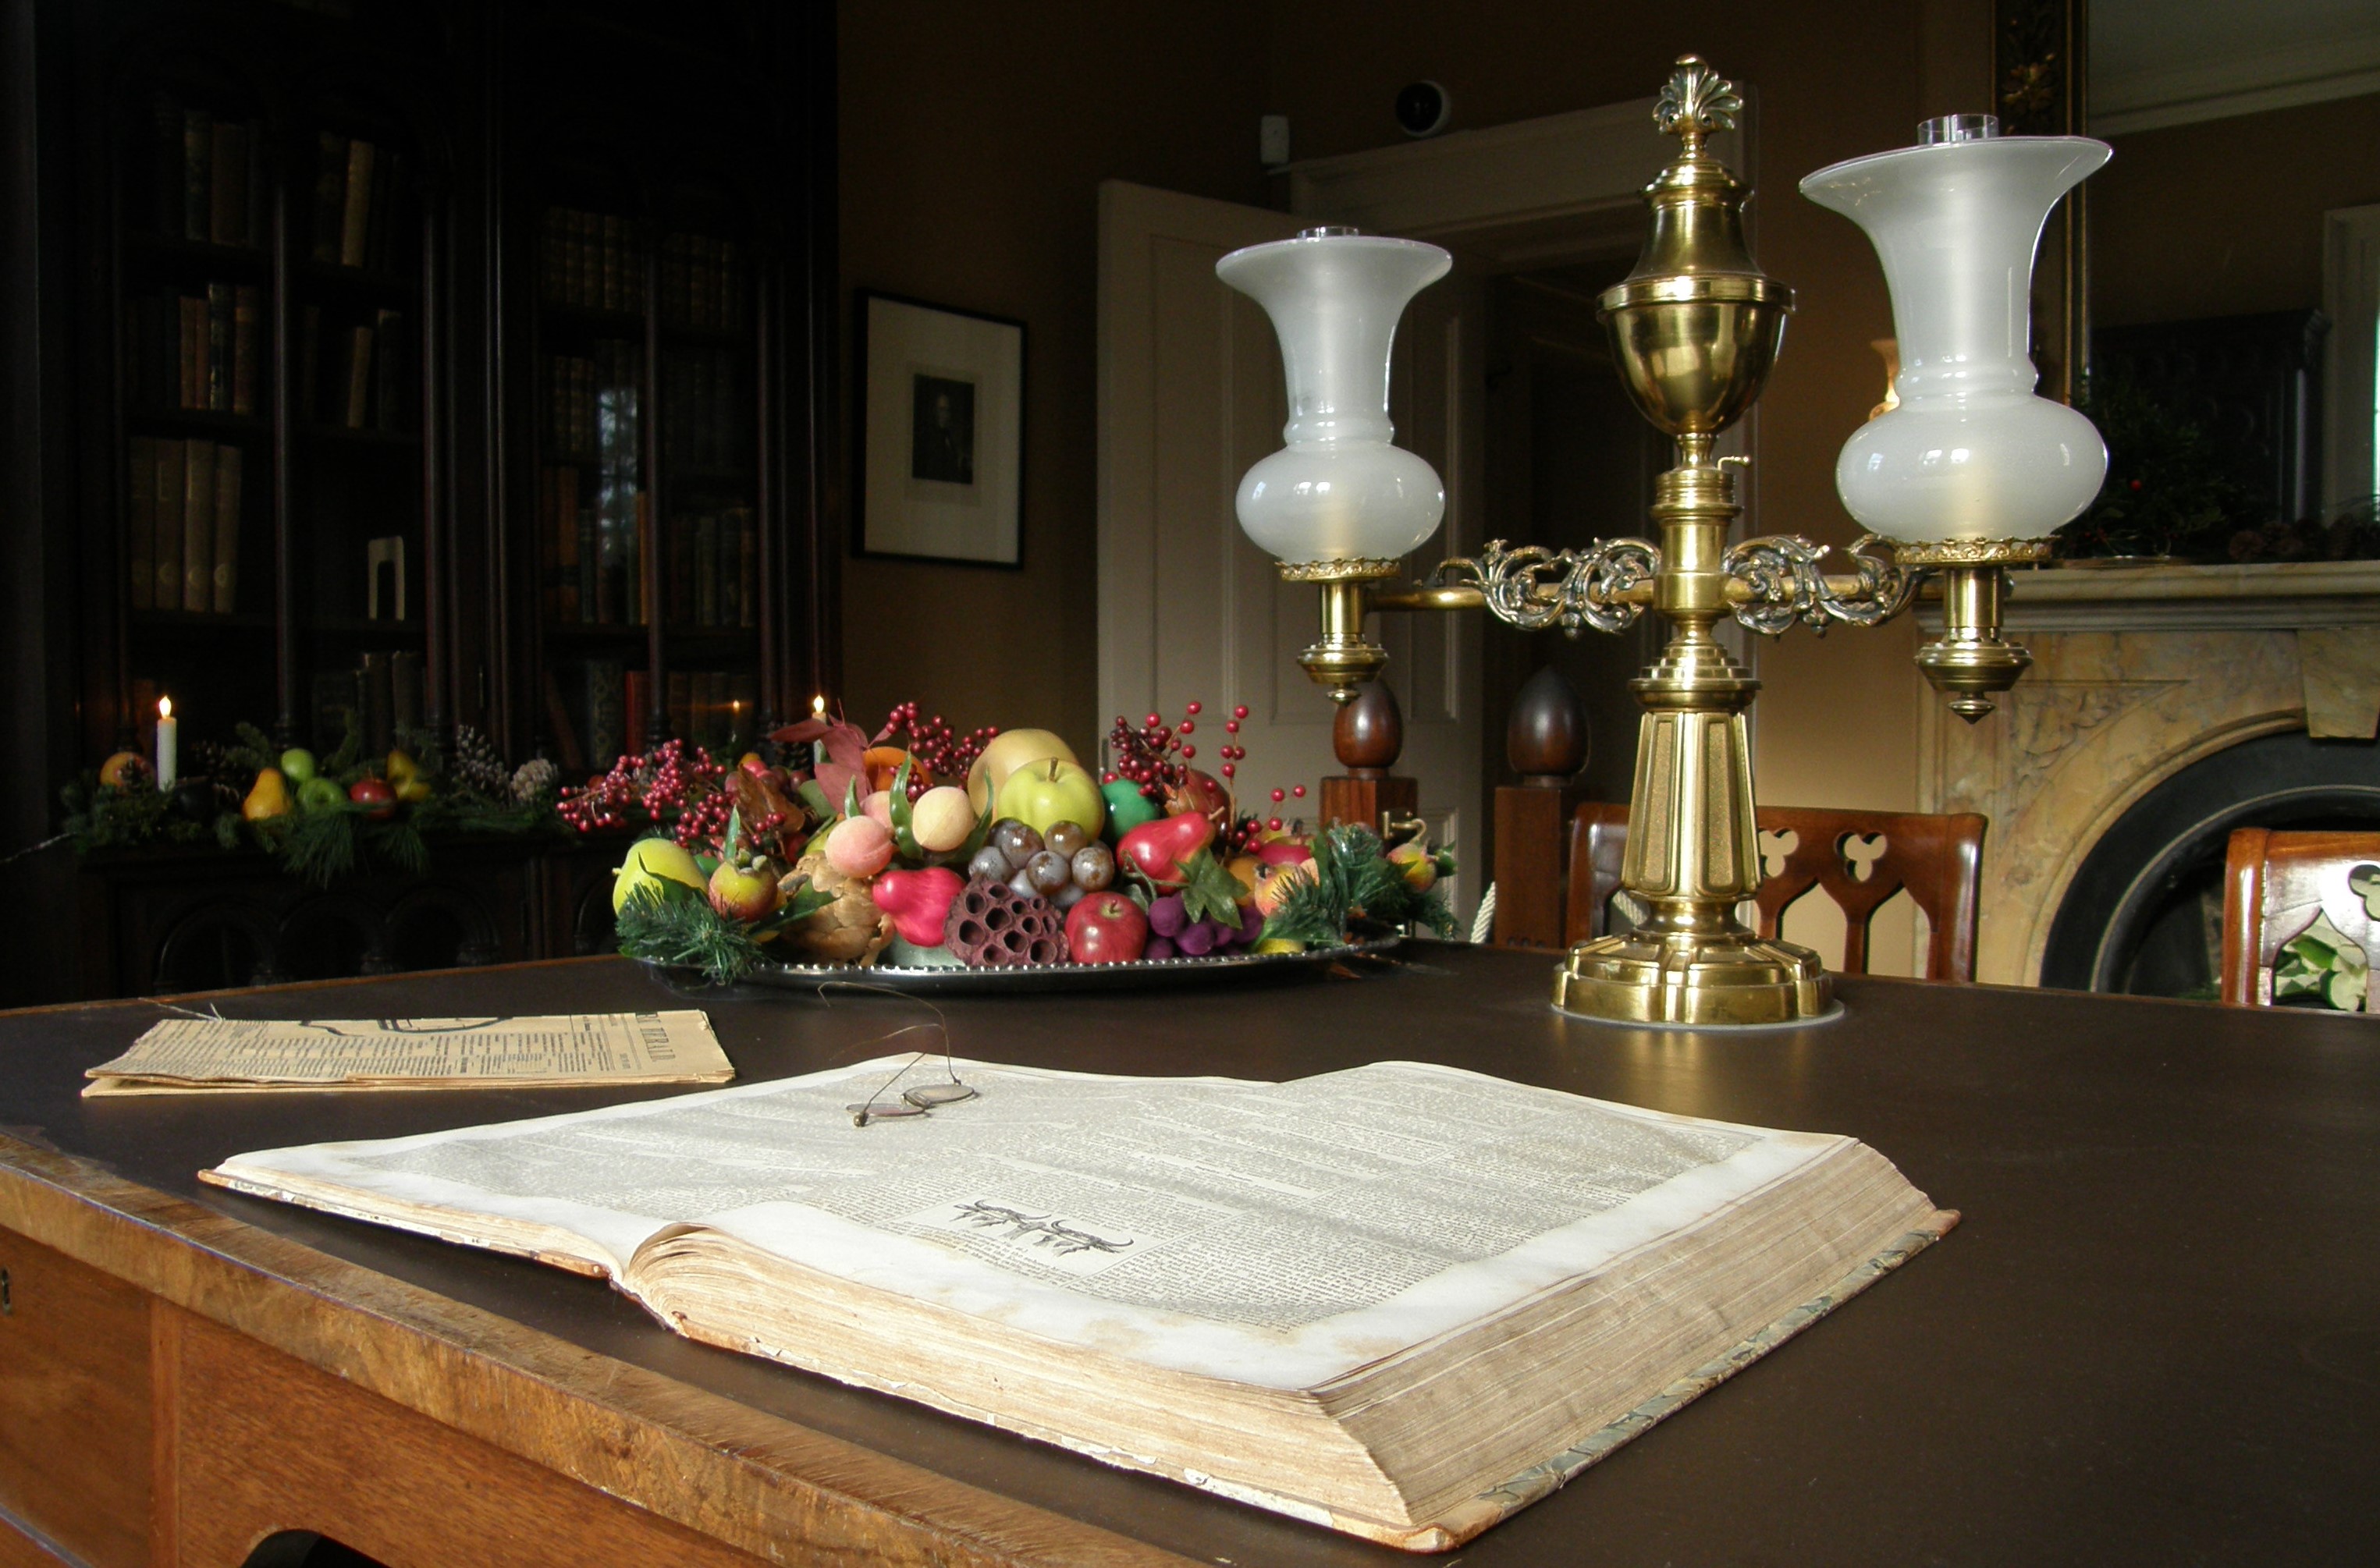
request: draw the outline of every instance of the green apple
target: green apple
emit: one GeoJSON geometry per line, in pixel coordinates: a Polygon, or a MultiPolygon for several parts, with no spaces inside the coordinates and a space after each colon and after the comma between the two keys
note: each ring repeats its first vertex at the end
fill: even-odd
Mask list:
{"type": "Polygon", "coordinates": [[[1154,820],[1160,813],[1160,807],[1143,794],[1139,786],[1130,779],[1120,778],[1102,786],[1101,791],[1114,835],[1118,838],[1134,828],[1154,820]]]}
{"type": "Polygon", "coordinates": [[[334,780],[318,775],[306,779],[298,789],[297,801],[301,810],[315,811],[337,807],[347,803],[348,794],[334,780]]]}
{"type": "Polygon", "coordinates": [[[1061,738],[1046,730],[1020,729],[1002,731],[988,743],[969,769],[967,783],[970,801],[980,817],[989,811],[1011,773],[1019,766],[1038,760],[1055,757],[1073,763],[1078,758],[1061,738]]]}
{"type": "Polygon", "coordinates": [[[312,753],[303,748],[294,747],[283,752],[280,760],[280,770],[289,782],[301,785],[316,777],[318,770],[317,759],[312,753]]]}
{"type": "Polygon", "coordinates": [[[1105,819],[1105,803],[1095,777],[1078,764],[1059,757],[1044,757],[1025,763],[1013,770],[999,790],[997,817],[1018,819],[1044,836],[1058,822],[1075,822],[1090,836],[1097,837],[1105,819]]]}

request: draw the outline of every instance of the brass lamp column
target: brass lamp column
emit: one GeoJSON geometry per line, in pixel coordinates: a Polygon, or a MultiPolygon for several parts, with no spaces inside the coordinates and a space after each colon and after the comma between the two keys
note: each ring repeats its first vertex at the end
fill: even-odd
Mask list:
{"type": "Polygon", "coordinates": [[[1722,618],[1769,635],[1799,624],[1875,626],[1906,610],[1927,576],[1941,582],[1945,633],[1920,649],[1916,663],[1962,719],[1980,720],[2031,661],[1999,633],[2005,567],[2048,557],[2047,534],[2087,506],[2105,471],[2105,447],[2082,416],[2035,396],[2022,312],[2040,225],[2061,193],[2106,161],[2108,149],[2085,138],[1999,138],[1989,116],[1951,116],[1922,126],[1919,145],[1829,166],[1803,181],[1803,193],[1868,228],[1887,266],[1903,356],[1897,408],[1855,431],[1837,463],[1837,488],[1851,513],[1874,531],[1840,554],[1795,535],[1728,541],[1741,510],[1732,459],[1715,458],[1713,442],[1756,402],[1776,357],[1793,294],[1756,267],[1742,239],[1743,187],[1704,146],[1742,109],[1731,86],[1692,54],[1680,58],[1655,114],[1682,151],[1645,190],[1651,229],[1635,270],[1598,300],[1625,384],[1645,416],[1676,441],[1677,464],[1658,478],[1651,510],[1659,539],[1611,538],[1564,550],[1490,540],[1475,557],[1445,560],[1423,585],[1400,582],[1397,560],[1434,530],[1443,501],[1434,472],[1388,443],[1386,359],[1396,311],[1447,264],[1436,248],[1324,229],[1226,256],[1217,273],[1266,306],[1282,337],[1293,396],[1287,448],[1252,467],[1236,500],[1243,528],[1280,561],[1282,577],[1319,587],[1323,634],[1298,661],[1342,704],[1388,662],[1365,625],[1371,611],[1482,609],[1521,629],[1621,631],[1650,608],[1672,629],[1660,659],[1630,685],[1644,707],[1621,885],[1650,911],[1632,932],[1575,947],[1554,978],[1558,1007],[1609,1020],[1708,1026],[1782,1023],[1829,1012],[1832,987],[1817,954],[1752,933],[1734,913],[1761,884],[1745,714],[1759,683],[1712,634],[1722,618]],[[1394,274],[1366,288],[1362,266],[1394,274]]]}
{"type": "Polygon", "coordinates": [[[1742,235],[1742,187],[1703,144],[1742,107],[1731,89],[1697,58],[1681,59],[1656,111],[1661,129],[1681,139],[1681,155],[1647,188],[1652,227],[1635,270],[1598,301],[1626,387],[1645,418],[1677,440],[1678,465],[1659,476],[1651,513],[1661,531],[1651,607],[1671,623],[1671,637],[1659,661],[1631,684],[1643,707],[1622,883],[1650,911],[1633,931],[1576,947],[1555,979],[1558,1007],[1607,1019],[1701,1024],[1780,1021],[1826,1012],[1832,987],[1819,956],[1802,947],[1757,938],[1734,913],[1761,883],[1745,711],[1759,683],[1713,636],[1714,624],[1730,614],[1728,535],[1740,512],[1732,466],[1713,461],[1712,441],[1755,403],[1773,365],[1793,295],[1756,268],[1742,235]]]}

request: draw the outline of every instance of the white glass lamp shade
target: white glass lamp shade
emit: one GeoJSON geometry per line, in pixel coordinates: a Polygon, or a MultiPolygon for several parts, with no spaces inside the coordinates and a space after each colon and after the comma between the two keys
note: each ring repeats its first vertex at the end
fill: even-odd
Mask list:
{"type": "Polygon", "coordinates": [[[1219,278],[1260,304],[1273,323],[1282,352],[1290,411],[1283,449],[1259,461],[1245,475],[1236,495],[1236,513],[1246,534],[1265,551],[1289,563],[1392,561],[1415,549],[1436,531],[1444,513],[1443,483],[1425,459],[1390,444],[1394,428],[1388,416],[1390,358],[1396,324],[1413,296],[1450,271],[1449,252],[1424,243],[1325,229],[1232,252],[1216,264],[1219,278]]]}
{"type": "Polygon", "coordinates": [[[1855,159],[1816,172],[1800,183],[1803,195],[1861,224],[1879,253],[1892,299],[1901,366],[1894,385],[1900,405],[1864,424],[1842,449],[1836,472],[1840,495],[1853,517],[1878,536],[1907,543],[2041,538],[2080,513],[2096,495],[2106,472],[2107,451],[2095,426],[2072,408],[2034,394],[2037,374],[2029,356],[2032,271],[2039,236],[2056,200],[2110,157],[2107,144],[2085,138],[1998,137],[1985,116],[1964,116],[1941,141],[1855,159]]]}

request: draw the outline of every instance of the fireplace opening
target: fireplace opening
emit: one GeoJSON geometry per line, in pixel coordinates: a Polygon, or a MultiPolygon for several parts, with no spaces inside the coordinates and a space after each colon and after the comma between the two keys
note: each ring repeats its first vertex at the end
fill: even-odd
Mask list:
{"type": "Polygon", "coordinates": [[[2380,831],[2380,747],[2369,742],[2316,741],[2299,731],[2254,739],[2200,760],[2152,789],[2121,815],[2087,854],[2053,918],[2040,971],[2043,986],[2178,997],[2216,995],[2219,973],[2225,850],[2230,832],[2244,826],[2295,830],[2380,831]]]}

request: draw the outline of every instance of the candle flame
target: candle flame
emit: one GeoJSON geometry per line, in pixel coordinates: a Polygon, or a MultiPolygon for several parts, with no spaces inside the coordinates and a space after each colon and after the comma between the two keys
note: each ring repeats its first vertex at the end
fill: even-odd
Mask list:
{"type": "Polygon", "coordinates": [[[158,711],[160,718],[170,718],[172,715],[172,705],[170,697],[160,697],[158,705],[158,711]]]}
{"type": "Polygon", "coordinates": [[[814,695],[812,706],[813,717],[823,717],[826,706],[826,700],[822,694],[814,695]]]}

